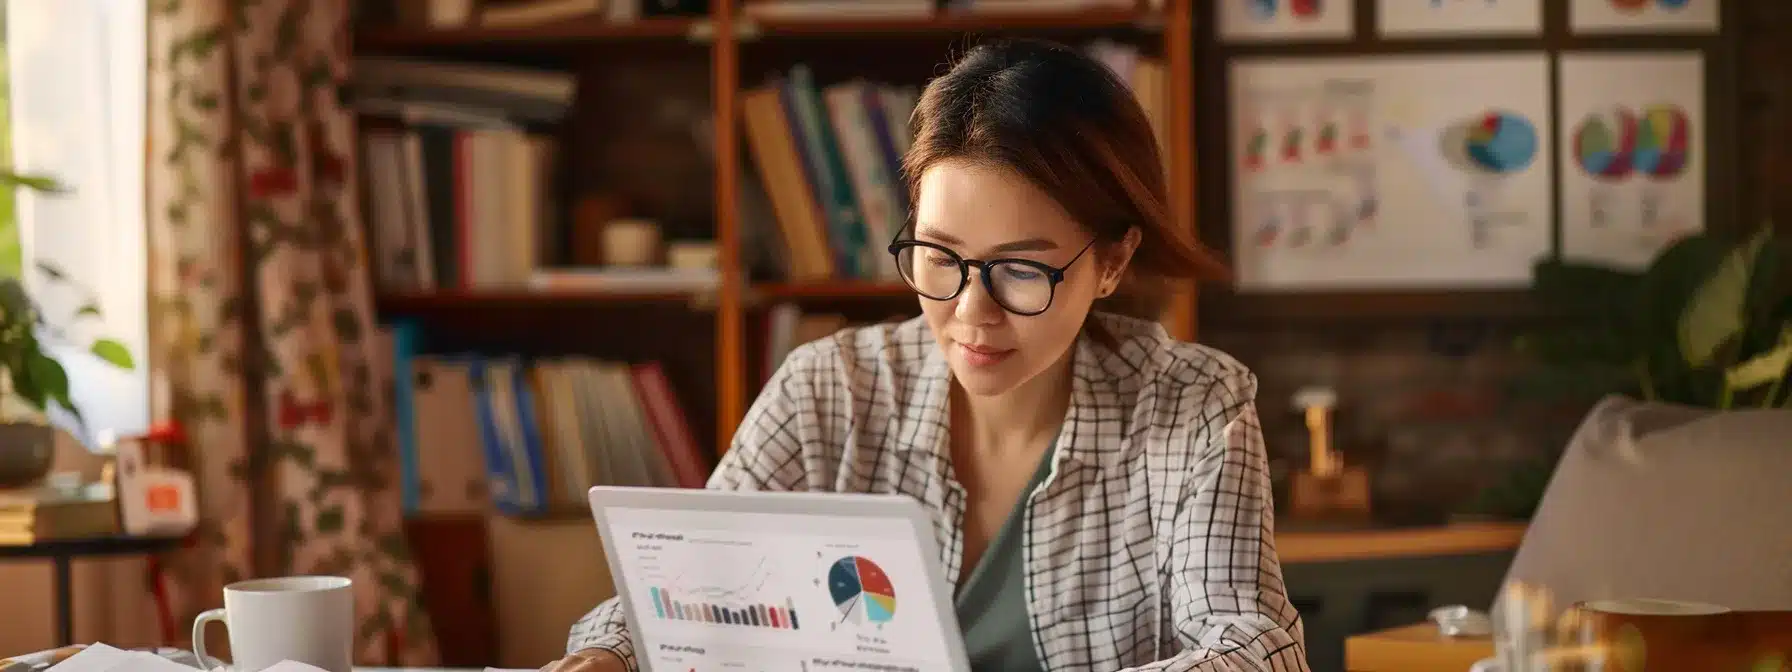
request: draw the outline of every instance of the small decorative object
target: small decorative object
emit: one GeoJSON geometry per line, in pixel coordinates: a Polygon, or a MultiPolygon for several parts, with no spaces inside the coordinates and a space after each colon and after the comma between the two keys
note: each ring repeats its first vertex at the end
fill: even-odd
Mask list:
{"type": "MultiPolygon", "coordinates": [[[[83,422],[82,416],[72,401],[69,378],[62,364],[45,352],[45,345],[69,342],[70,335],[44,315],[17,278],[0,278],[0,367],[6,374],[0,378],[0,488],[18,488],[41,482],[52,465],[54,430],[43,421],[52,402],[83,422]]],[[[89,296],[72,318],[99,317],[98,301],[54,265],[39,260],[37,269],[48,283],[70,286],[89,296]]],[[[126,347],[113,339],[96,339],[84,348],[98,359],[126,370],[135,366],[126,347]]],[[[0,189],[25,188],[48,193],[62,192],[62,187],[52,180],[0,171],[0,189]]]]}
{"type": "Polygon", "coordinates": [[[115,477],[120,520],[125,532],[132,535],[183,534],[193,528],[197,521],[195,485],[191,474],[151,459],[154,454],[169,455],[186,444],[186,435],[180,425],[171,422],[158,424],[142,436],[128,438],[115,446],[115,477]]]}
{"type": "Polygon", "coordinates": [[[670,268],[678,270],[706,270],[719,268],[719,251],[715,243],[708,241],[680,241],[669,244],[667,250],[667,263],[670,268]]]}
{"type": "Polygon", "coordinates": [[[604,230],[609,222],[632,215],[635,207],[623,196],[612,193],[597,193],[580,197],[573,208],[570,237],[571,251],[567,258],[551,261],[568,265],[592,267],[604,265],[604,230]]]}
{"type": "Polygon", "coordinates": [[[614,266],[648,266],[657,263],[660,250],[660,230],[657,224],[651,220],[632,218],[613,219],[604,226],[603,237],[604,264],[614,266]]]}
{"type": "Polygon", "coordinates": [[[1492,633],[1491,617],[1488,613],[1472,609],[1465,605],[1451,605],[1433,609],[1428,615],[1429,619],[1437,625],[1440,634],[1449,637],[1485,637],[1492,633]]]}
{"type": "Polygon", "coordinates": [[[1295,396],[1294,404],[1304,412],[1310,436],[1310,465],[1308,471],[1294,474],[1291,493],[1292,516],[1299,519],[1360,521],[1369,517],[1370,509],[1369,481],[1367,471],[1358,466],[1346,465],[1341,454],[1333,448],[1331,418],[1337,404],[1337,393],[1330,388],[1311,387],[1300,390],[1295,396]]]}

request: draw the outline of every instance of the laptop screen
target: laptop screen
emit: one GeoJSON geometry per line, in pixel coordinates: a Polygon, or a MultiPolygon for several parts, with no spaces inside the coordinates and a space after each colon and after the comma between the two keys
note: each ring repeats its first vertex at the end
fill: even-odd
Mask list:
{"type": "Polygon", "coordinates": [[[841,517],[813,514],[740,513],[611,507],[604,509],[622,585],[631,603],[637,653],[655,672],[696,670],[835,670],[934,671],[954,668],[946,637],[958,637],[955,623],[941,619],[950,615],[950,586],[930,586],[926,563],[938,563],[937,558],[925,557],[911,521],[899,518],[841,517]]]}

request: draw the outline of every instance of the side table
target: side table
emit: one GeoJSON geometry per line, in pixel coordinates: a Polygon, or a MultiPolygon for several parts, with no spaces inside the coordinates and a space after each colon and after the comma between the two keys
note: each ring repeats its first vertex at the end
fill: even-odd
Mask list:
{"type": "Polygon", "coordinates": [[[1441,634],[1434,623],[1426,622],[1348,637],[1345,647],[1345,669],[1349,672],[1467,672],[1477,661],[1494,656],[1493,644],[1490,637],[1450,637],[1441,634]]]}
{"type": "Polygon", "coordinates": [[[170,536],[130,536],[118,535],[73,539],[48,540],[28,545],[0,545],[0,559],[50,559],[53,569],[53,584],[55,607],[54,621],[57,634],[57,647],[74,645],[71,565],[74,558],[89,558],[152,553],[177,548],[187,538],[170,536]]]}

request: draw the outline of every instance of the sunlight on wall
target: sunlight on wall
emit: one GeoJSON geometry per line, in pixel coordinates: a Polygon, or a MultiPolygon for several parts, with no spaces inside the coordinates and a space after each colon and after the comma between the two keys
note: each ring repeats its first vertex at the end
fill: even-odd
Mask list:
{"type": "MultiPolygon", "coordinates": [[[[0,189],[0,277],[16,277],[20,276],[21,260],[20,243],[14,205],[14,197],[11,190],[0,189]]],[[[10,95],[10,81],[5,38],[5,5],[0,3],[0,167],[11,167],[12,158],[9,105],[10,95]]]]}
{"type": "Polygon", "coordinates": [[[92,444],[91,432],[141,433],[148,424],[148,376],[143,366],[147,349],[146,245],[144,227],[145,4],[139,0],[28,0],[7,2],[5,40],[10,63],[12,159],[19,172],[54,177],[71,191],[47,195],[23,190],[15,195],[25,280],[48,318],[70,333],[72,343],[56,346],[52,353],[70,373],[73,400],[87,418],[89,434],[81,432],[66,414],[52,413],[52,421],[92,444]],[[121,341],[139,363],[135,371],[119,371],[88,353],[85,345],[100,335],[121,341]],[[49,260],[66,272],[79,288],[47,285],[35,267],[38,260],[49,260]],[[102,320],[71,321],[90,293],[102,312],[102,320]]]}

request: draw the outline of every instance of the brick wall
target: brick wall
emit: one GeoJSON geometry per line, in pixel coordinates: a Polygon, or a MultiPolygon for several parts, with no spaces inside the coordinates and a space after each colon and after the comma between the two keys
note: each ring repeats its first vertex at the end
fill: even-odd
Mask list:
{"type": "MultiPolygon", "coordinates": [[[[1441,516],[1465,506],[1475,494],[1529,461],[1555,458],[1584,411],[1584,405],[1543,403],[1517,391],[1526,365],[1510,346],[1516,333],[1512,325],[1483,325],[1476,330],[1448,324],[1456,333],[1435,333],[1428,323],[1375,327],[1354,326],[1237,330],[1207,328],[1201,339],[1234,355],[1256,371],[1260,379],[1259,407],[1277,476],[1307,465],[1305,421],[1292,404],[1293,393],[1304,385],[1323,384],[1338,388],[1342,402],[1337,439],[1350,460],[1370,465],[1379,510],[1397,516],[1441,516]]],[[[1746,0],[1740,38],[1741,74],[1738,108],[1742,147],[1738,157],[1744,217],[1757,223],[1767,217],[1784,230],[1792,230],[1792,0],[1746,0]]]]}
{"type": "Polygon", "coordinates": [[[1343,327],[1234,330],[1207,329],[1202,340],[1237,357],[1258,373],[1260,387],[1257,401],[1276,477],[1306,467],[1308,439],[1304,416],[1292,398],[1305,385],[1327,385],[1339,391],[1335,438],[1349,462],[1370,466],[1378,513],[1391,518],[1433,520],[1467,505],[1476,493],[1524,465],[1555,455],[1584,411],[1584,404],[1546,401],[1523,391],[1525,363],[1511,346],[1517,332],[1499,325],[1411,324],[1387,327],[1343,327]]]}

